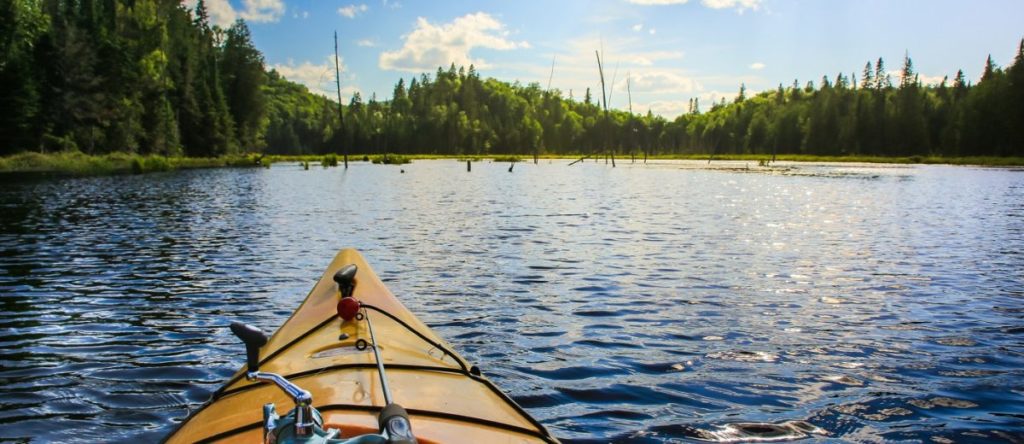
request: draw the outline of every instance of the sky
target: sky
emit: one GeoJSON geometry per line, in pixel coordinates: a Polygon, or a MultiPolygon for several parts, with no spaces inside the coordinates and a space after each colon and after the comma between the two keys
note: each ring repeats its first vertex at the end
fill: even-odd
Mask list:
{"type": "Polygon", "coordinates": [[[342,74],[342,92],[345,102],[357,90],[367,101],[374,92],[381,101],[389,98],[397,80],[434,72],[439,67],[474,65],[481,76],[525,84],[535,82],[581,101],[588,86],[595,98],[600,95],[600,82],[594,50],[602,50],[612,107],[646,114],[648,110],[671,119],[686,111],[689,99],[698,97],[701,104],[735,97],[742,83],[750,93],[811,80],[817,85],[825,74],[834,80],[839,72],[859,78],[865,63],[882,57],[895,78],[905,54],[909,54],[922,81],[936,83],[962,69],[969,80],[977,81],[989,53],[1000,67],[1011,63],[1024,33],[1024,0],[951,1],[947,0],[514,0],[441,1],[383,0],[206,0],[213,22],[226,27],[239,18],[245,19],[268,67],[318,93],[334,97],[333,33],[337,32],[342,74]]]}

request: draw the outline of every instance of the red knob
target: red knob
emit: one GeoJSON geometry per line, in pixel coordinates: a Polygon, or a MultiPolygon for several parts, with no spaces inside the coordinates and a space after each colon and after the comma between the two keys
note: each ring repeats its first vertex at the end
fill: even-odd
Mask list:
{"type": "Polygon", "coordinates": [[[337,306],[338,317],[339,315],[343,320],[348,321],[354,318],[362,306],[359,301],[352,297],[346,297],[341,299],[337,306]]]}

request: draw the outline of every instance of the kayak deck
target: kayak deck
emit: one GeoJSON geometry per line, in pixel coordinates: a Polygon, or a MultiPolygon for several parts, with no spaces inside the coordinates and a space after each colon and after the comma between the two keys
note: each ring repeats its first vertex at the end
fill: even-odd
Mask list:
{"type": "MultiPolygon", "coordinates": [[[[340,428],[343,438],[377,431],[377,415],[385,403],[372,347],[362,347],[371,341],[364,321],[343,321],[337,316],[338,290],[331,276],[347,264],[358,265],[354,297],[363,303],[377,339],[392,395],[408,411],[413,431],[421,443],[476,442],[556,442],[545,429],[462,358],[420,321],[391,294],[358,252],[348,248],[339,253],[302,304],[260,351],[260,371],[279,374],[313,394],[313,405],[322,414],[325,428],[340,428]]],[[[246,381],[243,369],[238,372],[202,407],[191,415],[167,438],[167,442],[262,442],[262,406],[272,401],[282,415],[294,404],[279,388],[268,384],[246,381]]]]}

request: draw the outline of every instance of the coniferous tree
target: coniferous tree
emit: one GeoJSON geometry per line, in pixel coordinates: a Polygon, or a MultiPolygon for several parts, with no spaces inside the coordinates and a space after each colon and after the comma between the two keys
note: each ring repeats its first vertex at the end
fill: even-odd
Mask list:
{"type": "Polygon", "coordinates": [[[861,89],[868,89],[874,87],[874,78],[872,72],[872,66],[870,61],[866,63],[862,73],[861,89]]]}
{"type": "Polygon", "coordinates": [[[235,126],[235,137],[240,147],[246,150],[262,148],[263,120],[265,105],[262,89],[266,81],[262,55],[254,46],[251,40],[250,32],[244,21],[238,20],[226,31],[222,55],[220,61],[221,80],[228,108],[235,126]]]}
{"type": "Polygon", "coordinates": [[[358,93],[347,102],[345,129],[339,127],[336,104],[266,69],[244,22],[239,21],[226,30],[211,25],[204,0],[190,10],[178,2],[162,0],[9,0],[0,11],[0,96],[6,106],[0,108],[0,151],[75,149],[93,153],[120,151],[148,154],[206,156],[257,150],[298,154],[336,152],[347,146],[352,152],[463,153],[571,153],[607,148],[661,152],[775,153],[908,155],[1023,155],[1024,40],[1013,61],[1001,70],[989,56],[980,82],[973,86],[960,71],[948,84],[922,85],[907,54],[895,89],[881,59],[865,65],[860,78],[843,73],[808,82],[752,94],[743,83],[733,103],[719,96],[704,113],[697,97],[689,98],[685,113],[670,121],[649,112],[641,116],[613,109],[605,116],[587,89],[582,102],[564,99],[560,91],[481,78],[475,67],[439,67],[433,77],[427,73],[397,83],[386,101],[371,93],[368,103],[358,93]]]}

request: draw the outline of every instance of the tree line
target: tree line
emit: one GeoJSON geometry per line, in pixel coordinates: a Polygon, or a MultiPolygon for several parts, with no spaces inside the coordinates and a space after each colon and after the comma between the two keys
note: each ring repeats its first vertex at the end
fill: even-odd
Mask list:
{"type": "Polygon", "coordinates": [[[1024,39],[1011,66],[1001,70],[989,56],[979,83],[968,82],[961,69],[955,77],[930,86],[922,83],[910,57],[906,56],[895,80],[881,58],[866,64],[860,76],[843,73],[801,85],[798,81],[748,97],[744,85],[731,103],[722,98],[703,113],[698,99],[690,99],[688,111],[671,121],[649,112],[639,115],[616,109],[604,114],[588,88],[581,100],[564,97],[560,91],[546,91],[536,83],[525,85],[480,78],[473,67],[440,69],[432,76],[424,74],[408,82],[399,79],[390,101],[363,100],[357,93],[346,108],[347,118],[341,140],[327,146],[354,146],[358,152],[436,153],[445,154],[572,154],[613,151],[624,154],[699,154],[703,153],[904,156],[1024,156],[1024,39]]]}
{"type": "Polygon", "coordinates": [[[697,100],[692,100],[690,112],[676,119],[662,134],[662,147],[683,152],[782,153],[836,156],[847,155],[891,156],[1024,156],[1024,87],[1024,43],[1022,39],[1012,65],[1005,69],[998,68],[989,55],[980,82],[972,85],[959,70],[952,81],[945,77],[936,85],[923,85],[909,56],[905,56],[897,80],[886,71],[883,58],[865,65],[858,82],[856,74],[838,74],[833,78],[823,77],[817,87],[809,81],[802,88],[798,82],[747,98],[743,86],[733,103],[718,102],[706,113],[699,113],[697,100]]]}
{"type": "Polygon", "coordinates": [[[588,88],[581,98],[529,84],[482,78],[473,66],[441,68],[395,84],[390,101],[354,94],[343,108],[344,119],[339,119],[337,104],[267,69],[242,20],[225,29],[212,25],[203,0],[191,11],[176,0],[4,0],[0,26],[0,130],[0,155],[26,151],[80,150],[87,153],[127,152],[176,156],[214,156],[244,152],[291,154],[360,153],[452,154],[572,154],[602,152],[664,154],[716,153],[911,156],[1024,156],[1024,40],[1010,66],[1000,69],[989,56],[980,80],[975,84],[959,74],[934,85],[922,84],[908,55],[894,80],[881,59],[866,64],[862,72],[823,77],[819,82],[794,83],[750,96],[742,84],[735,100],[714,102],[705,112],[697,99],[691,99],[687,112],[670,121],[649,111],[640,115],[616,109],[605,113],[588,88]]]}
{"type": "Polygon", "coordinates": [[[265,148],[267,78],[261,53],[254,47],[246,24],[239,20],[226,30],[212,25],[203,0],[191,11],[175,0],[4,0],[0,16],[0,104],[0,154],[28,151],[80,150],[90,154],[121,152],[175,156],[215,156],[265,148]]]}

